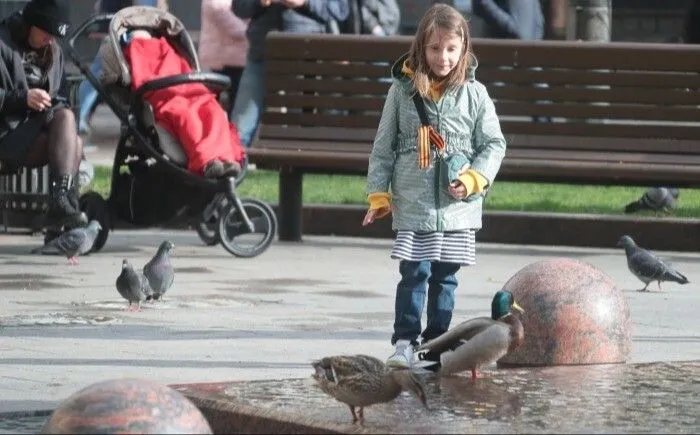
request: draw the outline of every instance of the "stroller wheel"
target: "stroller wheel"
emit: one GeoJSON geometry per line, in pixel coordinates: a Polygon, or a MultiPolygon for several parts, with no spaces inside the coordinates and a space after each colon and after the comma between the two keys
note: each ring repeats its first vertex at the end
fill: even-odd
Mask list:
{"type": "Polygon", "coordinates": [[[108,203],[96,192],[91,191],[81,196],[79,202],[80,210],[84,212],[87,215],[88,221],[93,220],[97,220],[100,224],[102,228],[100,231],[90,252],[99,252],[106,243],[111,226],[111,220],[108,203]]]}
{"type": "Polygon", "coordinates": [[[218,223],[219,215],[217,212],[208,222],[203,220],[197,223],[195,228],[198,235],[203,242],[208,246],[213,246],[219,243],[217,228],[218,230],[218,223]]]}
{"type": "Polygon", "coordinates": [[[235,205],[229,205],[222,214],[218,222],[218,237],[224,248],[232,254],[238,257],[249,258],[254,257],[265,251],[272,242],[277,230],[277,220],[273,209],[266,203],[253,199],[241,199],[243,209],[254,226],[254,231],[250,232],[244,222],[241,214],[235,205]]]}

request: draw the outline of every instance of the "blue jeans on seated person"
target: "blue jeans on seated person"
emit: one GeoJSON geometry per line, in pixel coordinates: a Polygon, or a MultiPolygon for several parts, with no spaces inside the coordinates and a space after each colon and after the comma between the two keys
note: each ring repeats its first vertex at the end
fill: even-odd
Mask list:
{"type": "Polygon", "coordinates": [[[252,61],[248,60],[239,82],[238,89],[230,118],[238,130],[241,143],[245,148],[249,148],[256,135],[264,108],[264,98],[266,89],[265,76],[266,67],[265,63],[252,61]]]}
{"type": "Polygon", "coordinates": [[[452,317],[454,306],[454,293],[457,286],[456,273],[460,270],[461,264],[425,261],[409,261],[401,260],[399,269],[402,277],[396,289],[394,334],[391,339],[392,346],[399,340],[409,340],[415,347],[419,334],[424,342],[437,337],[448,330],[452,317]],[[426,296],[426,286],[428,299],[427,304],[427,321],[426,328],[421,335],[421,318],[426,296]]]}

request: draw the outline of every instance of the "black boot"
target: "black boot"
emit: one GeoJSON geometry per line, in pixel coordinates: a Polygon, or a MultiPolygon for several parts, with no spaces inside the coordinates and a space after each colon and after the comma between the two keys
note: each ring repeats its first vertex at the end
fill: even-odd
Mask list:
{"type": "Polygon", "coordinates": [[[69,201],[75,211],[80,212],[79,197],[80,199],[80,185],[78,181],[78,176],[77,174],[72,177],[73,182],[72,182],[68,193],[69,201]]]}
{"type": "Polygon", "coordinates": [[[68,175],[53,177],[50,183],[50,194],[49,207],[46,218],[46,224],[48,228],[55,230],[60,230],[63,226],[72,228],[87,225],[87,219],[84,213],[81,213],[80,210],[73,205],[71,199],[71,192],[74,180],[72,176],[68,175]]]}

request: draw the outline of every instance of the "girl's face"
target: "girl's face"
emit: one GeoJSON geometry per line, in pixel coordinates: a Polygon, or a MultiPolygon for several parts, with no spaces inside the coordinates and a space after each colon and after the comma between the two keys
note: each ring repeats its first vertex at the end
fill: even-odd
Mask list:
{"type": "Polygon", "coordinates": [[[463,49],[463,43],[462,39],[459,35],[438,29],[431,34],[427,41],[425,54],[427,63],[432,73],[438,77],[445,77],[451,72],[458,63],[463,49]]]}

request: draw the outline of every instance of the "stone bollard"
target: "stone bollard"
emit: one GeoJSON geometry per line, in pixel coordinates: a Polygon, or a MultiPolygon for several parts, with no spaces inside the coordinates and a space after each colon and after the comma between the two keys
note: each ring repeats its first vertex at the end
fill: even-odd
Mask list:
{"type": "Polygon", "coordinates": [[[498,367],[622,363],[626,361],[630,352],[630,327],[629,309],[626,299],[609,276],[591,264],[568,258],[556,258],[530,264],[519,271],[504,285],[504,289],[512,292],[515,300],[524,310],[524,314],[516,313],[521,319],[525,333],[525,339],[522,345],[498,361],[498,367]]]}
{"type": "Polygon", "coordinates": [[[95,383],[79,391],[63,401],[52,414],[42,431],[43,434],[105,434],[128,433],[153,434],[213,434],[209,424],[197,407],[180,393],[166,386],[147,380],[126,378],[95,383]]]}

